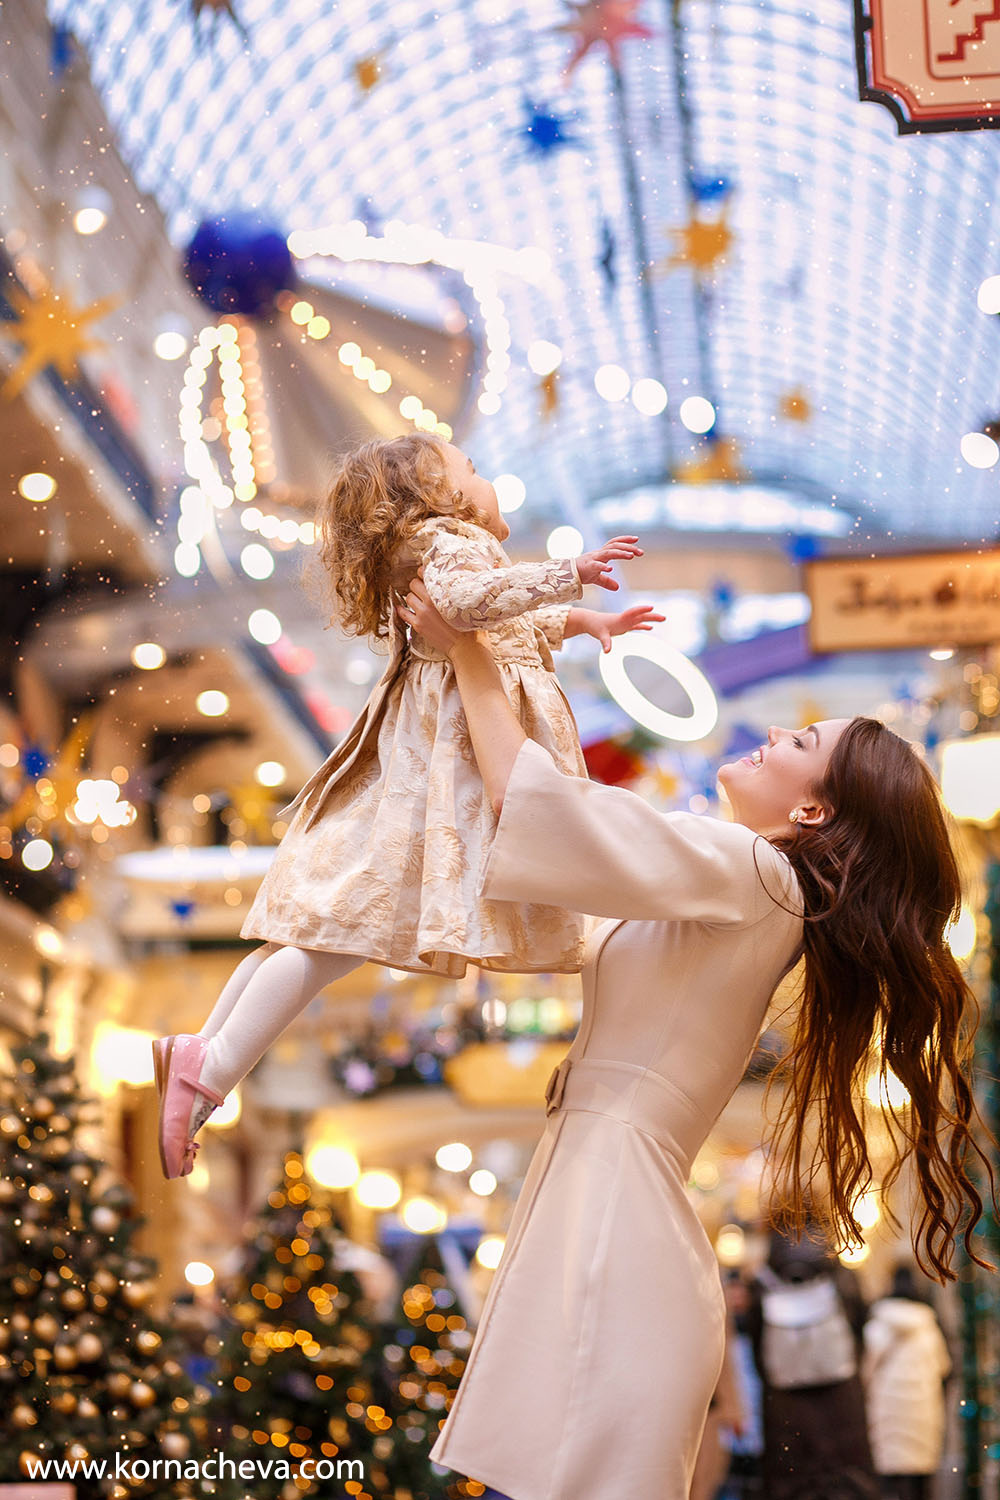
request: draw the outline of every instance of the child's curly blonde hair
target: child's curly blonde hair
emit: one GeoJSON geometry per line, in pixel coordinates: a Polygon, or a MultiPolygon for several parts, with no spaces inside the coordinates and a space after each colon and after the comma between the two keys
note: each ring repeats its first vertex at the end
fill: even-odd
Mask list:
{"type": "Polygon", "coordinates": [[[341,458],[315,518],[317,537],[316,559],[325,573],[327,598],[336,615],[334,622],[350,634],[386,638],[395,605],[392,576],[396,553],[430,515],[448,515],[482,525],[486,517],[449,483],[442,444],[434,436],[416,433],[395,438],[370,440],[341,458]]]}

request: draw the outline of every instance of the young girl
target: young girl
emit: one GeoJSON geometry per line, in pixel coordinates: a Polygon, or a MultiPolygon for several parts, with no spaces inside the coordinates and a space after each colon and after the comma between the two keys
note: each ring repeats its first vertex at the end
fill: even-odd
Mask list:
{"type": "Polygon", "coordinates": [[[616,591],[611,562],[641,555],[635,536],[620,537],[576,559],[512,565],[500,545],[510,535],[492,486],[457,448],[427,435],[368,442],[344,460],[318,517],[319,559],[328,574],[345,629],[390,643],[390,662],[350,731],[279,816],[292,819],[241,929],[241,936],[265,941],[236,968],[200,1033],[165,1037],[152,1045],[161,1100],[160,1153],[167,1178],[190,1173],[202,1123],[319,990],[367,960],[418,972],[461,977],[469,961],[491,970],[577,972],[583,964],[584,920],[555,906],[484,900],[478,894],[482,857],[497,822],[478,775],[448,656],[399,623],[396,604],[418,572],[444,616],[460,629],[486,629],[507,691],[523,729],[570,775],[587,777],[572,712],[553,671],[551,653],[568,636],[587,632],[609,649],[611,637],[665,618],[643,605],[613,615],[569,606],[589,583],[616,591]]]}

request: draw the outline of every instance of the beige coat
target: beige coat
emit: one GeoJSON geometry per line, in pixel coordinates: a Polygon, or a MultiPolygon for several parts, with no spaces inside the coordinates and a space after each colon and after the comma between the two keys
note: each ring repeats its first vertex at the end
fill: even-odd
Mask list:
{"type": "Polygon", "coordinates": [[[484,894],[497,899],[558,902],[605,919],[589,941],[580,1033],[548,1084],[546,1128],[528,1170],[467,1365],[431,1458],[520,1500],[686,1500],[707,1411],[723,1358],[725,1311],[716,1258],[685,1191],[692,1160],[743,1075],[778,980],[796,963],[802,942],[801,895],[790,864],[769,842],[742,825],[681,812],[659,815],[634,793],[562,776],[544,752],[529,740],[518,753],[484,879],[484,894]]]}
{"type": "MultiPolygon", "coordinates": [[[[362,712],[341,742],[280,815],[290,823],[241,927],[241,937],[362,956],[402,969],[461,977],[469,961],[489,970],[578,972],[584,960],[584,919],[549,904],[482,900],[478,886],[497,821],[479,777],[451,662],[416,633],[407,634],[394,618],[389,663],[362,712]]],[[[583,777],[587,773],[572,712],[553,670],[551,649],[560,646],[571,601],[583,592],[573,561],[512,564],[496,539],[482,527],[450,518],[434,518],[421,527],[395,565],[396,584],[402,589],[422,563],[427,591],[444,616],[463,628],[486,628],[507,693],[526,733],[549,751],[562,770],[583,777]]]]}

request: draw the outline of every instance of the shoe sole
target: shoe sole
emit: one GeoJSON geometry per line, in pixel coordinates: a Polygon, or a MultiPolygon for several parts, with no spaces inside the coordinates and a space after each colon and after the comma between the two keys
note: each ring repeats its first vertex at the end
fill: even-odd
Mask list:
{"type": "MultiPolygon", "coordinates": [[[[170,1055],[172,1051],[172,1038],[162,1038],[153,1041],[152,1047],[155,1081],[158,1094],[162,1106],[163,1093],[170,1062],[170,1055]]],[[[168,1168],[162,1138],[162,1129],[158,1129],[158,1146],[162,1170],[166,1180],[173,1180],[168,1168]]]]}

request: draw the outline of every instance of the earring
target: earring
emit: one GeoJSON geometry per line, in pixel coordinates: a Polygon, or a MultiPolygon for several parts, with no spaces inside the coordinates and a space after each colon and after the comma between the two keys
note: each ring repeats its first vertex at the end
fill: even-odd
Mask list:
{"type": "Polygon", "coordinates": [[[789,821],[793,822],[793,823],[798,821],[799,815],[798,811],[793,809],[789,814],[789,821]]]}

